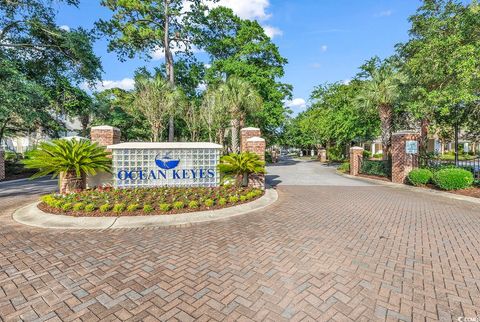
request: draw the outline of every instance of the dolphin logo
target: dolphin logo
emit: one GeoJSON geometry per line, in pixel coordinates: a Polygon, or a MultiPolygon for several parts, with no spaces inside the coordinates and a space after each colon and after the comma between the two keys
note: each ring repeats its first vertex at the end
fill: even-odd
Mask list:
{"type": "Polygon", "coordinates": [[[167,170],[176,168],[179,165],[180,161],[179,159],[173,159],[170,157],[170,153],[172,152],[168,152],[162,157],[160,157],[160,154],[157,154],[155,161],[156,165],[162,169],[163,169],[167,170]]]}

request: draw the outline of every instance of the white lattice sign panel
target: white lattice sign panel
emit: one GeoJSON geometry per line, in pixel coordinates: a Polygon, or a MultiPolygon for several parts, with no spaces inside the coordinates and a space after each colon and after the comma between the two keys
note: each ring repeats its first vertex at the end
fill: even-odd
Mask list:
{"type": "Polygon", "coordinates": [[[198,186],[211,187],[218,186],[220,179],[217,168],[220,158],[222,146],[211,143],[123,143],[107,147],[112,150],[114,183],[115,187],[140,187],[163,186],[187,186],[194,187],[198,186]]]}

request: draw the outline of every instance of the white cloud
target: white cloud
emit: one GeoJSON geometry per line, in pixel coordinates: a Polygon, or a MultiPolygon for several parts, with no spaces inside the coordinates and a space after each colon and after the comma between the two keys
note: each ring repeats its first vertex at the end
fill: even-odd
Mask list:
{"type": "Polygon", "coordinates": [[[347,79],[342,82],[344,86],[345,85],[349,85],[351,83],[351,79],[347,79]]]}
{"type": "Polygon", "coordinates": [[[326,52],[328,50],[328,46],[326,45],[322,45],[320,49],[322,53],[323,52],[326,52]]]}
{"type": "MultiPolygon", "coordinates": [[[[263,21],[270,19],[272,15],[266,11],[270,5],[270,0],[220,0],[219,2],[209,6],[212,7],[223,6],[233,10],[233,12],[241,18],[245,19],[263,21]]],[[[266,34],[271,38],[283,35],[283,32],[279,29],[275,27],[268,25],[263,25],[266,34]]]]}
{"type": "Polygon", "coordinates": [[[279,29],[275,27],[267,25],[264,25],[263,28],[264,29],[266,34],[269,38],[273,38],[276,36],[282,36],[283,34],[282,30],[279,29]]]}
{"type": "Polygon", "coordinates": [[[272,14],[268,14],[266,11],[270,4],[268,0],[221,0],[214,6],[224,6],[232,9],[236,15],[244,19],[257,20],[266,20],[270,18],[272,14]]]}
{"type": "Polygon", "coordinates": [[[380,17],[387,17],[392,15],[393,13],[393,11],[391,10],[387,10],[380,12],[375,15],[375,16],[380,17]]]}
{"type": "Polygon", "coordinates": [[[315,69],[317,69],[321,67],[321,64],[317,62],[312,64],[311,63],[311,67],[315,69]]]}
{"type": "Polygon", "coordinates": [[[67,25],[61,25],[59,28],[65,31],[70,32],[70,27],[67,25]]]}
{"type": "Polygon", "coordinates": [[[285,106],[289,108],[295,109],[302,110],[306,108],[306,103],[305,99],[301,98],[295,98],[295,99],[288,101],[285,102],[285,106]]]}
{"type": "Polygon", "coordinates": [[[135,83],[134,79],[129,78],[125,78],[121,80],[105,80],[101,82],[98,82],[92,87],[85,83],[81,85],[81,89],[88,90],[101,91],[109,89],[118,88],[125,90],[130,90],[134,89],[135,83]]]}

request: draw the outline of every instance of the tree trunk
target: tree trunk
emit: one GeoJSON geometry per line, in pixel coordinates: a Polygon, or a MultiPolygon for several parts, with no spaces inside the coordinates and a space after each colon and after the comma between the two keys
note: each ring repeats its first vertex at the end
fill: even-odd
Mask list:
{"type": "Polygon", "coordinates": [[[248,187],[249,177],[249,175],[246,171],[242,176],[242,187],[248,187]]]}
{"type": "Polygon", "coordinates": [[[231,132],[232,136],[232,152],[235,153],[239,153],[239,137],[240,123],[238,119],[233,119],[231,122],[232,128],[231,132]]]}
{"type": "Polygon", "coordinates": [[[392,127],[392,110],[391,106],[387,105],[382,105],[379,110],[379,114],[381,122],[381,134],[383,154],[383,160],[388,160],[389,158],[391,145],[392,127]]]}
{"type": "Polygon", "coordinates": [[[152,141],[154,142],[158,142],[159,140],[159,129],[157,127],[153,127],[152,130],[152,141]]]}
{"type": "MultiPolygon", "coordinates": [[[[165,55],[166,71],[169,82],[173,85],[175,85],[174,65],[173,56],[170,47],[170,42],[169,19],[169,8],[170,0],[164,0],[165,11],[164,36],[164,45],[165,55]]],[[[170,114],[169,121],[169,128],[168,141],[173,143],[174,139],[174,116],[170,114]]]]}
{"type": "Polygon", "coordinates": [[[5,131],[7,125],[10,120],[10,118],[7,118],[4,122],[0,128],[0,144],[2,140],[3,140],[5,131]]]}
{"type": "Polygon", "coordinates": [[[66,194],[78,191],[83,190],[86,188],[86,182],[85,178],[86,178],[83,174],[79,177],[77,177],[76,172],[75,170],[72,170],[65,173],[60,177],[61,181],[61,185],[60,190],[61,193],[66,194]]]}

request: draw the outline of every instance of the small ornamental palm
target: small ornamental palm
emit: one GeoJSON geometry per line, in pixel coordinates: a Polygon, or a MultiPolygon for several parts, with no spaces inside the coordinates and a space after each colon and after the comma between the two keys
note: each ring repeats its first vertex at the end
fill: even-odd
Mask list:
{"type": "Polygon", "coordinates": [[[34,150],[27,154],[27,158],[23,162],[27,168],[38,169],[38,172],[31,177],[35,178],[51,174],[53,178],[62,175],[65,182],[65,191],[60,192],[67,193],[79,190],[85,189],[85,175],[94,175],[100,171],[111,172],[111,159],[107,157],[109,154],[104,147],[99,146],[98,143],[92,143],[87,140],[72,140],[58,139],[48,142],[43,142],[34,150]]]}
{"type": "Polygon", "coordinates": [[[258,155],[250,152],[245,152],[238,154],[234,153],[229,155],[224,156],[221,158],[221,162],[218,166],[220,172],[226,175],[231,177],[233,176],[237,178],[241,177],[241,186],[248,186],[248,179],[250,174],[256,174],[265,173],[265,162],[261,160],[258,155]]]}

